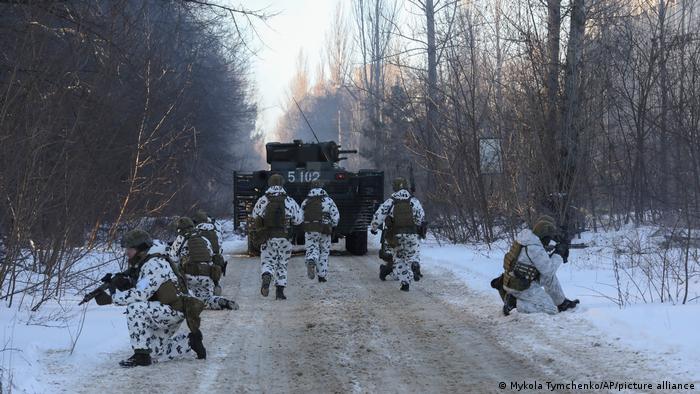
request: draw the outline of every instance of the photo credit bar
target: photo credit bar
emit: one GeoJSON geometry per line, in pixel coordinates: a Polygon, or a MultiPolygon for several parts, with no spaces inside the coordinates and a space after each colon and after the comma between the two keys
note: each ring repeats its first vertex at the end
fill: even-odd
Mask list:
{"type": "Polygon", "coordinates": [[[629,390],[654,390],[658,391],[695,390],[695,384],[669,381],[655,382],[613,381],[600,381],[596,382],[590,381],[584,383],[572,381],[564,383],[545,381],[535,381],[503,382],[498,382],[499,389],[519,392],[532,390],[556,392],[564,390],[590,390],[594,391],[601,390],[624,391],[629,390]]]}

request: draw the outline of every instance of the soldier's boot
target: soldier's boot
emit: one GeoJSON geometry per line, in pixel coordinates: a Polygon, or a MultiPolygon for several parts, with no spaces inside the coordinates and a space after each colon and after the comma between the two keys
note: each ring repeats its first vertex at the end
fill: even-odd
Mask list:
{"type": "Polygon", "coordinates": [[[234,301],[223,298],[220,298],[218,301],[219,306],[223,309],[232,310],[238,310],[239,308],[238,304],[234,301]]]}
{"type": "Polygon", "coordinates": [[[380,265],[379,277],[381,281],[386,281],[386,277],[394,270],[386,264],[381,264],[383,265],[380,265]]]}
{"type": "Polygon", "coordinates": [[[129,358],[125,360],[120,361],[119,365],[125,368],[129,368],[139,366],[148,366],[152,364],[152,360],[150,354],[150,350],[146,349],[135,349],[133,355],[129,358]]]}
{"type": "Polygon", "coordinates": [[[195,331],[197,332],[192,332],[188,334],[188,343],[190,347],[196,354],[198,359],[206,359],[206,350],[203,344],[203,336],[200,330],[195,331]]]}
{"type": "Polygon", "coordinates": [[[422,274],[420,268],[420,264],[417,262],[412,262],[411,267],[412,272],[413,272],[415,282],[416,281],[420,281],[422,274]]]}
{"type": "Polygon", "coordinates": [[[271,280],[271,274],[266,272],[267,273],[262,274],[262,278],[261,293],[262,296],[267,297],[269,293],[269,288],[271,280]]]}
{"type": "Polygon", "coordinates": [[[284,294],[284,286],[281,286],[277,285],[276,288],[276,300],[285,300],[287,299],[285,295],[284,294]]]}
{"type": "Polygon", "coordinates": [[[565,299],[561,304],[557,306],[559,312],[563,312],[569,309],[573,309],[581,302],[577,299],[573,300],[565,299]]]}
{"type": "Polygon", "coordinates": [[[504,299],[503,312],[504,316],[508,316],[512,310],[516,308],[517,304],[517,300],[514,296],[510,294],[506,294],[504,299]]]}
{"type": "Polygon", "coordinates": [[[314,279],[315,277],[316,265],[314,261],[309,260],[306,262],[307,270],[307,275],[309,279],[314,279]]]}
{"type": "Polygon", "coordinates": [[[323,283],[327,282],[327,279],[324,277],[318,276],[318,281],[319,283],[323,283]]]}
{"type": "Polygon", "coordinates": [[[409,290],[409,284],[407,282],[403,282],[402,281],[400,290],[403,291],[408,292],[409,290]]]}

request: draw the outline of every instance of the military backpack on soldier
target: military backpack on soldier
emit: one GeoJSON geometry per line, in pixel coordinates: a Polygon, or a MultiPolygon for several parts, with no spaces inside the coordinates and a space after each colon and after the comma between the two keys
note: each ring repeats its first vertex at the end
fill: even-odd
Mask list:
{"type": "Polygon", "coordinates": [[[220,252],[219,238],[215,229],[211,229],[207,230],[199,230],[198,233],[202,236],[206,238],[210,243],[214,252],[212,259],[213,264],[220,268],[221,274],[225,275],[225,268],[227,264],[224,259],[220,252]]]}
{"type": "Polygon", "coordinates": [[[261,242],[265,242],[270,239],[275,238],[288,238],[288,232],[286,220],[286,194],[274,195],[267,195],[268,202],[262,220],[261,242]]]}
{"type": "Polygon", "coordinates": [[[386,225],[386,234],[385,238],[389,246],[393,248],[398,245],[398,241],[395,235],[404,234],[418,234],[418,229],[414,222],[412,205],[410,199],[398,199],[392,198],[393,202],[393,211],[391,216],[387,217],[385,221],[386,225]]]}
{"type": "Polygon", "coordinates": [[[330,235],[332,232],[332,227],[330,223],[330,219],[329,214],[323,212],[323,204],[324,196],[313,196],[308,199],[304,209],[304,219],[303,228],[305,232],[317,232],[323,234],[330,235]]]}
{"type": "Polygon", "coordinates": [[[209,276],[217,286],[222,276],[222,268],[217,265],[211,264],[213,257],[207,245],[207,240],[204,236],[197,233],[190,233],[185,236],[185,240],[180,248],[182,249],[186,243],[188,247],[188,255],[182,257],[181,262],[182,271],[187,275],[198,276],[209,276]]]}
{"type": "Polygon", "coordinates": [[[504,271],[503,278],[503,286],[504,286],[517,291],[523,291],[530,287],[531,282],[539,279],[539,273],[535,267],[531,265],[518,262],[518,258],[523,251],[527,252],[527,248],[517,242],[514,242],[509,251],[504,257],[503,267],[504,271]]]}

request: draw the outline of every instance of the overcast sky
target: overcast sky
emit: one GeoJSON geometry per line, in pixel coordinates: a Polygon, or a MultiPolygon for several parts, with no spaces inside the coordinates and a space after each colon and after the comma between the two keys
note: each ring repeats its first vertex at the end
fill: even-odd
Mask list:
{"type": "Polygon", "coordinates": [[[260,49],[256,57],[252,58],[253,73],[257,90],[257,98],[260,112],[258,128],[267,133],[273,128],[278,117],[282,112],[280,105],[295,69],[295,64],[300,48],[308,56],[309,69],[313,73],[319,61],[325,38],[325,33],[329,28],[330,20],[337,3],[344,0],[247,0],[242,4],[249,9],[267,8],[270,12],[275,11],[280,13],[268,21],[268,26],[257,22],[256,27],[263,41],[255,46],[260,49]]]}

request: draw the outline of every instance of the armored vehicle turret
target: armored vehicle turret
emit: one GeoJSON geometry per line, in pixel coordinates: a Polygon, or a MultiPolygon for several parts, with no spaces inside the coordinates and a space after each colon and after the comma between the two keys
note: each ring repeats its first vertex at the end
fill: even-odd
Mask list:
{"type": "MultiPolygon", "coordinates": [[[[311,181],[320,180],[325,184],[324,188],[335,202],[340,212],[340,222],[333,237],[333,242],[337,242],[339,238],[345,238],[347,252],[357,255],[364,255],[367,251],[367,230],[374,212],[383,199],[384,175],[382,171],[372,170],[361,170],[357,172],[349,172],[340,165],[344,154],[355,154],[357,150],[343,150],[334,142],[305,143],[300,140],[295,140],[291,143],[274,142],[266,144],[266,157],[271,169],[252,172],[234,172],[234,225],[248,232],[248,252],[252,255],[258,255],[260,245],[255,243],[255,230],[251,216],[254,204],[266,191],[268,178],[274,174],[280,174],[286,181],[284,187],[288,195],[301,204],[311,188],[311,181]]],[[[304,234],[300,228],[293,228],[292,239],[298,244],[304,244],[304,234]]]]}

